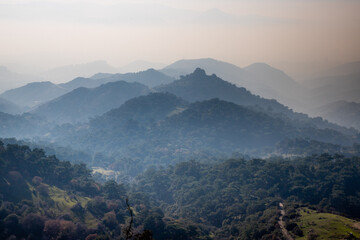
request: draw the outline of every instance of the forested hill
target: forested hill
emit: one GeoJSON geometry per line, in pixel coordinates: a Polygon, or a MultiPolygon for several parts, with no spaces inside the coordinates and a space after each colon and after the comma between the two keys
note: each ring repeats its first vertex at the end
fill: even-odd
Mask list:
{"type": "MultiPolygon", "coordinates": [[[[247,161],[240,159],[232,159],[215,165],[203,164],[195,161],[183,162],[163,170],[150,169],[138,178],[133,191],[146,192],[157,205],[164,209],[166,215],[181,219],[188,219],[199,224],[214,228],[215,239],[283,239],[278,223],[279,211],[278,205],[281,201],[287,206],[286,227],[294,238],[302,237],[311,233],[300,230],[302,226],[297,224],[300,218],[298,210],[306,206],[323,211],[338,213],[358,219],[360,215],[360,172],[359,157],[347,158],[337,155],[321,155],[289,161],[279,159],[267,160],[255,159],[247,161]]],[[[349,236],[349,232],[338,230],[336,239],[344,239],[349,236]]],[[[347,228],[358,236],[359,232],[350,222],[347,228]]],[[[326,230],[317,229],[312,235],[321,236],[326,230]]],[[[339,219],[334,227],[334,229],[341,225],[339,219]]],[[[317,228],[313,220],[312,228],[317,228]]]]}
{"type": "Polygon", "coordinates": [[[109,180],[102,185],[93,180],[90,172],[84,164],[72,164],[44,154],[44,151],[14,144],[5,145],[0,141],[0,239],[7,239],[144,239],[235,239],[283,239],[279,224],[281,213],[279,203],[285,204],[286,213],[283,217],[284,224],[293,238],[317,236],[321,237],[329,231],[340,239],[360,236],[359,223],[353,220],[360,216],[360,161],[359,157],[346,158],[340,155],[316,155],[291,161],[282,159],[231,159],[213,164],[190,161],[159,169],[152,168],[137,177],[133,184],[125,186],[109,180]],[[304,219],[304,214],[309,217],[321,214],[321,218],[311,218],[312,231],[308,231],[308,220],[304,219]],[[130,200],[131,210],[134,216],[132,224],[126,198],[130,200]],[[335,231],[321,226],[326,223],[333,224],[335,231]],[[352,218],[339,217],[333,213],[352,218]]]}
{"type": "Polygon", "coordinates": [[[1,112],[0,113],[0,137],[4,138],[9,137],[24,138],[43,135],[47,133],[51,130],[51,127],[45,119],[35,115],[27,113],[20,115],[13,115],[1,112]]]}
{"type": "Polygon", "coordinates": [[[54,156],[46,156],[43,150],[39,149],[32,150],[28,147],[15,144],[5,146],[0,140],[0,239],[64,239],[68,240],[87,239],[101,239],[105,240],[120,239],[126,239],[151,240],[153,235],[158,239],[207,239],[207,234],[202,229],[187,223],[180,223],[174,219],[170,218],[165,219],[162,210],[151,205],[146,194],[127,192],[125,187],[112,180],[102,185],[94,181],[91,176],[91,171],[83,164],[72,164],[65,161],[60,161],[54,156]],[[125,200],[129,195],[131,208],[127,205],[125,200]],[[130,209],[134,214],[134,218],[130,219],[130,209]],[[158,232],[161,232],[161,238],[158,238],[158,232]],[[150,228],[155,230],[154,232],[148,231],[150,228]]]}
{"type": "Polygon", "coordinates": [[[240,153],[260,155],[267,149],[274,149],[277,143],[285,139],[302,138],[307,138],[323,142],[346,145],[350,145],[355,141],[352,137],[330,129],[320,129],[308,124],[299,125],[281,117],[270,116],[263,112],[218,99],[207,100],[190,104],[169,93],[153,93],[146,96],[142,96],[128,101],[120,107],[92,120],[87,128],[72,129],[57,140],[64,144],[71,142],[74,148],[93,153],[105,153],[119,161],[116,165],[123,171],[131,158],[131,168],[136,169],[135,172],[140,172],[150,166],[155,165],[166,165],[186,159],[197,157],[205,155],[215,157],[240,153]]]}
{"type": "Polygon", "coordinates": [[[242,87],[240,88],[235,86],[235,85],[221,79],[214,74],[210,76],[206,74],[203,69],[197,68],[193,73],[181,77],[180,79],[166,85],[159,86],[155,88],[157,91],[168,92],[172,93],[190,102],[206,100],[217,98],[227,101],[246,106],[251,105],[257,105],[267,109],[269,108],[277,112],[283,112],[288,110],[286,107],[280,104],[275,100],[268,100],[252,94],[249,91],[242,87]]]}
{"type": "Polygon", "coordinates": [[[130,83],[123,81],[116,82],[110,82],[102,85],[96,88],[78,88],[38,107],[31,112],[35,114],[44,117],[50,121],[53,121],[57,123],[67,123],[87,121],[89,117],[92,117],[96,115],[100,115],[110,110],[110,109],[118,107],[126,101],[134,97],[149,93],[148,87],[139,83],[130,83]]]}
{"type": "Polygon", "coordinates": [[[16,104],[20,106],[33,107],[40,103],[48,101],[60,96],[68,91],[66,89],[55,84],[50,82],[33,82],[21,87],[8,90],[1,94],[1,98],[3,98],[16,104]]]}
{"type": "Polygon", "coordinates": [[[155,88],[157,91],[170,92],[190,102],[208,100],[213,98],[217,98],[244,106],[250,106],[271,116],[283,118],[288,118],[292,121],[297,121],[297,124],[302,125],[305,123],[314,127],[323,129],[327,128],[342,132],[350,135],[353,131],[328,122],[320,118],[310,118],[305,114],[295,112],[282,104],[273,99],[267,99],[253,94],[244,88],[235,86],[235,85],[223,80],[215,75],[207,75],[203,69],[197,68],[193,73],[182,77],[180,79],[166,85],[159,86],[155,88]]]}
{"type": "Polygon", "coordinates": [[[164,119],[171,114],[175,114],[179,111],[184,109],[188,103],[182,99],[172,94],[168,93],[150,93],[149,95],[143,96],[133,98],[124,103],[123,105],[110,111],[99,117],[92,119],[91,126],[97,125],[97,127],[106,126],[114,126],[114,127],[122,122],[132,120],[145,124],[154,123],[160,120],[164,119]]]}

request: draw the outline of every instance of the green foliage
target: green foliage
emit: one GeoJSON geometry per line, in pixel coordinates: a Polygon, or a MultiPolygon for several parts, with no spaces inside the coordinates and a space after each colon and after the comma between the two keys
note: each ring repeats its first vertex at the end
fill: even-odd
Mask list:
{"type": "MultiPolygon", "coordinates": [[[[156,171],[150,170],[138,177],[137,183],[134,187],[134,191],[148,193],[153,199],[155,204],[161,207],[167,215],[177,218],[187,219],[198,224],[202,223],[216,228],[217,237],[232,235],[241,239],[257,239],[282,233],[275,229],[279,213],[277,206],[281,199],[287,199],[305,204],[315,205],[324,210],[337,212],[353,217],[360,217],[360,204],[358,200],[360,195],[360,157],[346,158],[339,155],[330,156],[325,154],[316,156],[297,159],[293,161],[281,160],[269,160],[253,159],[248,161],[232,159],[219,164],[207,165],[192,161],[180,163],[174,167],[156,171]]],[[[295,225],[288,228],[300,235],[302,230],[295,225]]]]}
{"type": "MultiPolygon", "coordinates": [[[[84,164],[72,164],[58,160],[55,156],[46,156],[43,150],[37,149],[32,150],[28,147],[12,144],[5,145],[0,141],[0,239],[85,239],[90,233],[97,232],[96,239],[119,239],[121,235],[121,224],[125,223],[125,208],[123,199],[126,195],[126,191],[123,186],[113,181],[107,181],[103,187],[94,182],[89,171],[84,164]]],[[[151,233],[138,231],[138,239],[151,239],[151,233]]]]}
{"type": "Polygon", "coordinates": [[[0,120],[1,124],[0,127],[0,133],[1,133],[0,137],[14,137],[23,138],[35,136],[42,135],[49,131],[51,129],[51,125],[47,123],[44,119],[37,116],[29,113],[25,113],[21,115],[13,115],[1,112],[0,113],[0,120]]]}
{"type": "Polygon", "coordinates": [[[118,184],[113,180],[109,180],[104,184],[103,189],[105,196],[108,199],[119,199],[124,198],[125,192],[125,190],[123,186],[118,184]]]}
{"type": "Polygon", "coordinates": [[[348,156],[360,156],[360,147],[358,144],[354,144],[351,146],[344,146],[337,144],[327,143],[309,139],[296,138],[294,139],[286,139],[278,143],[276,147],[276,151],[280,153],[288,155],[305,156],[310,156],[314,154],[320,154],[324,153],[333,154],[342,154],[348,156]]]}
{"type": "MultiPolygon", "coordinates": [[[[278,208],[279,202],[284,202],[286,214],[284,218],[287,230],[296,237],[319,238],[333,234],[322,230],[326,224],[343,237],[352,237],[342,234],[355,228],[355,222],[337,215],[315,212],[303,207],[306,206],[326,212],[336,213],[355,218],[360,217],[360,158],[325,154],[288,160],[279,158],[267,159],[231,159],[221,162],[207,164],[196,161],[188,161],[164,168],[151,168],[136,178],[130,191],[126,191],[125,186],[112,180],[101,185],[94,182],[89,171],[84,164],[76,164],[60,161],[54,156],[47,156],[44,151],[14,144],[3,145],[0,141],[0,239],[6,239],[13,236],[19,239],[127,239],[122,232],[130,228],[132,239],[213,239],[282,239],[282,233],[278,225],[280,213],[278,208]],[[131,201],[127,206],[124,200],[128,197],[131,201]],[[6,194],[16,190],[21,194],[6,194]]],[[[204,113],[201,121],[212,122],[211,113],[204,113]]],[[[354,231],[353,236],[358,237],[358,233],[354,231]]]]}
{"type": "Polygon", "coordinates": [[[360,236],[359,222],[350,219],[345,217],[334,214],[328,213],[320,213],[310,209],[306,208],[301,208],[296,210],[300,215],[295,221],[298,228],[296,229],[292,229],[292,232],[302,238],[298,239],[310,239],[319,236],[315,239],[350,239],[350,232],[353,239],[358,239],[360,236]],[[299,228],[303,235],[296,234],[299,228]]]}
{"type": "MultiPolygon", "coordinates": [[[[140,97],[130,100],[120,107],[92,120],[87,128],[74,129],[64,138],[57,139],[65,144],[70,141],[74,144],[74,148],[85,149],[95,155],[93,164],[97,164],[133,177],[152,166],[165,166],[191,159],[204,159],[207,163],[209,159],[229,157],[234,153],[246,153],[259,156],[268,153],[274,153],[277,144],[285,139],[301,139],[308,138],[325,144],[320,144],[317,152],[326,151],[328,144],[351,144],[356,140],[350,136],[336,130],[319,128],[313,123],[300,120],[295,120],[278,113],[270,113],[260,108],[243,106],[217,99],[213,99],[189,104],[169,93],[154,93],[149,95],[140,97]]],[[[307,150],[304,146],[302,149],[305,154],[310,154],[314,152],[311,148],[307,150]]],[[[278,148],[280,154],[289,152],[286,147],[278,148]]]]}
{"type": "MultiPolygon", "coordinates": [[[[2,147],[0,151],[0,163],[3,167],[0,169],[0,173],[2,177],[0,184],[0,190],[7,194],[4,196],[6,200],[16,201],[16,197],[21,199],[27,196],[28,200],[31,196],[26,182],[32,182],[33,179],[41,178],[41,182],[54,185],[63,188],[69,188],[89,194],[97,194],[99,191],[96,186],[95,182],[91,178],[91,174],[84,164],[79,164],[71,165],[70,162],[64,161],[60,161],[54,156],[46,156],[43,150],[39,149],[35,149],[31,150],[28,146],[21,146],[14,144],[9,144],[5,147],[2,147]],[[17,194],[9,194],[12,192],[17,194]]],[[[43,185],[37,183],[39,190],[42,188],[46,194],[46,190],[43,185]]]]}

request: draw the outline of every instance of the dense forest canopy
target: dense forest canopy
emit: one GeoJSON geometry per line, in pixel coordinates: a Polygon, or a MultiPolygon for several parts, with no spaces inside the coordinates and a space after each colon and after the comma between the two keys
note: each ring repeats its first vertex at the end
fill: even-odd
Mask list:
{"type": "Polygon", "coordinates": [[[178,234],[182,240],[185,235],[197,240],[199,235],[206,235],[201,228],[187,224],[177,225],[175,219],[164,219],[164,214],[161,209],[150,204],[146,199],[146,194],[128,192],[127,187],[112,180],[108,181],[103,184],[96,183],[91,176],[91,171],[83,164],[71,164],[70,162],[60,161],[54,156],[46,156],[43,150],[39,149],[32,150],[27,146],[12,144],[5,145],[0,141],[0,239],[123,239],[152,239],[153,234],[158,240],[158,234],[162,234],[160,239],[177,239],[178,234]],[[159,229],[149,230],[155,226],[152,221],[157,221],[159,229]],[[130,212],[136,212],[133,219],[130,212]],[[130,195],[130,206],[127,200],[130,195]]]}
{"type": "Polygon", "coordinates": [[[360,158],[325,154],[291,160],[279,158],[245,160],[241,158],[210,164],[193,161],[182,162],[164,169],[150,169],[139,175],[133,183],[125,186],[109,180],[103,184],[96,183],[92,178],[91,173],[84,164],[73,164],[59,160],[54,156],[48,156],[41,150],[15,144],[4,145],[1,141],[0,148],[0,173],[1,179],[0,236],[5,239],[9,237],[36,239],[43,237],[47,239],[80,239],[116,239],[126,237],[125,231],[130,226],[134,239],[185,239],[275,239],[282,239],[282,233],[278,224],[280,215],[279,202],[287,206],[287,222],[290,234],[295,237],[304,235],[296,221],[301,217],[296,209],[303,208],[316,209],[321,212],[331,212],[355,219],[360,217],[360,158]],[[128,197],[134,217],[132,222],[126,203],[128,197]]]}

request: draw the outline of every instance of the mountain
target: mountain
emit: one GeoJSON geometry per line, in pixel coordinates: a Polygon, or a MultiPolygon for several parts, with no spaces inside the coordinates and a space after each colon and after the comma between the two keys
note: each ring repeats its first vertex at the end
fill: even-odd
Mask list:
{"type": "Polygon", "coordinates": [[[255,63],[243,68],[247,72],[251,73],[255,77],[258,84],[257,88],[262,88],[261,92],[262,92],[261,96],[267,98],[272,98],[276,99],[280,102],[293,107],[295,106],[298,110],[304,110],[306,101],[308,94],[308,89],[301,85],[281,70],[274,68],[269,65],[265,63],[255,63]]]}
{"type": "Polygon", "coordinates": [[[184,76],[180,79],[169,84],[156,87],[155,90],[159,91],[172,93],[190,102],[206,100],[214,98],[218,98],[223,100],[228,101],[245,106],[249,106],[255,110],[265,112],[265,113],[274,117],[280,117],[289,121],[297,121],[297,124],[301,125],[308,124],[314,127],[323,129],[327,128],[342,132],[346,134],[351,134],[351,130],[343,128],[335,124],[332,124],[320,118],[309,118],[306,114],[295,112],[273,99],[266,99],[252,94],[244,88],[240,88],[230,83],[225,81],[213,74],[212,76],[206,75],[204,70],[198,68],[191,74],[184,76]]]}
{"type": "Polygon", "coordinates": [[[65,144],[71,142],[74,148],[90,152],[94,154],[101,152],[119,160],[108,164],[112,166],[117,166],[117,170],[133,174],[138,173],[151,166],[166,165],[189,158],[202,158],[206,159],[238,153],[261,156],[264,152],[275,148],[277,144],[285,139],[306,138],[329,143],[345,145],[351,145],[358,139],[353,131],[349,134],[326,128],[321,129],[311,123],[292,120],[283,115],[277,115],[273,116],[260,109],[256,109],[217,99],[212,99],[188,104],[174,95],[167,93],[154,93],[129,100],[121,106],[93,119],[85,127],[75,128],[60,136],[52,135],[59,144],[65,144]],[[129,166],[129,159],[137,160],[129,166]]]}
{"type": "Polygon", "coordinates": [[[50,82],[33,82],[21,87],[5,91],[5,92],[0,95],[3,98],[16,104],[20,106],[33,107],[40,103],[48,101],[57,97],[69,91],[64,88],[50,82]]]}
{"type": "Polygon", "coordinates": [[[203,69],[210,74],[216,74],[225,79],[229,81],[235,81],[236,79],[229,80],[228,78],[232,78],[236,76],[241,79],[246,77],[246,72],[239,67],[235,65],[221,61],[209,58],[202,59],[198,59],[180,60],[173,63],[167,66],[160,71],[170,76],[178,78],[182,75],[186,75],[192,72],[197,68],[203,69]]]}
{"type": "Polygon", "coordinates": [[[216,98],[236,103],[237,104],[247,106],[259,106],[264,109],[270,109],[276,112],[288,112],[289,109],[275,100],[270,100],[254,95],[246,89],[242,87],[238,87],[235,85],[223,80],[215,75],[207,75],[203,69],[197,68],[194,72],[179,79],[169,84],[163,85],[155,88],[155,90],[163,92],[170,92],[188,101],[192,102],[206,100],[216,98]]]}
{"type": "Polygon", "coordinates": [[[208,58],[209,59],[180,60],[160,70],[167,75],[177,77],[191,73],[197,68],[201,68],[210,74],[214,74],[227,81],[235,84],[240,87],[244,87],[253,93],[266,98],[275,99],[293,108],[303,109],[303,100],[306,93],[306,89],[300,85],[290,77],[281,71],[263,63],[259,63],[251,65],[245,68],[241,68],[232,64],[208,58]]]}
{"type": "Polygon", "coordinates": [[[48,120],[58,123],[79,122],[86,121],[90,117],[97,115],[100,115],[113,108],[118,107],[128,99],[148,93],[149,91],[148,87],[139,83],[130,83],[123,81],[116,82],[112,82],[104,84],[96,88],[78,88],[53,100],[43,104],[31,111],[34,114],[44,117],[48,120]]]}
{"type": "Polygon", "coordinates": [[[311,91],[312,95],[312,101],[317,104],[315,106],[320,106],[334,102],[341,101],[351,101],[360,102],[360,94],[359,96],[360,88],[360,70],[359,72],[347,75],[337,76],[331,76],[315,79],[308,81],[307,86],[312,87],[311,91]]]}
{"type": "Polygon", "coordinates": [[[332,122],[343,126],[356,128],[356,129],[360,130],[360,103],[343,101],[340,101],[332,103],[317,108],[312,111],[313,115],[317,115],[322,117],[332,122]]]}
{"type": "Polygon", "coordinates": [[[121,73],[114,74],[98,73],[91,77],[91,79],[99,81],[117,81],[121,80],[129,82],[137,82],[141,83],[150,87],[153,87],[158,85],[165,84],[169,83],[175,80],[175,79],[164,74],[156,70],[152,69],[148,69],[149,70],[134,73],[130,73],[120,74],[121,73]]]}
{"type": "Polygon", "coordinates": [[[83,87],[88,88],[95,88],[99,86],[108,82],[110,82],[102,78],[98,79],[95,80],[91,78],[78,77],[68,82],[59,84],[58,85],[68,90],[69,91],[73,90],[77,88],[83,87]]]}
{"type": "Polygon", "coordinates": [[[126,73],[131,72],[135,72],[144,71],[148,69],[160,69],[165,67],[166,65],[166,64],[151,62],[142,60],[139,60],[132,62],[123,66],[119,69],[119,72],[126,73]]]}
{"type": "Polygon", "coordinates": [[[114,123],[125,122],[130,120],[138,122],[147,124],[157,122],[164,119],[168,116],[178,113],[186,108],[187,102],[180,98],[172,94],[168,93],[151,93],[145,96],[136,97],[129,100],[119,107],[114,109],[95,119],[91,121],[91,124],[96,124],[100,126],[106,123],[101,121],[107,121],[106,126],[112,126],[114,123]]]}
{"type": "Polygon", "coordinates": [[[22,108],[13,103],[2,98],[0,98],[0,112],[2,112],[10,114],[19,114],[23,112],[24,112],[25,109],[22,108]]]}
{"type": "Polygon", "coordinates": [[[11,71],[4,66],[0,66],[0,93],[13,88],[19,87],[27,83],[35,81],[39,81],[39,78],[38,78],[34,76],[19,74],[11,71]]]}
{"type": "Polygon", "coordinates": [[[98,73],[89,78],[78,77],[66,83],[60,84],[58,85],[71,90],[75,89],[79,87],[94,88],[106,83],[119,81],[136,82],[152,87],[157,85],[164,84],[168,83],[173,81],[174,79],[160,72],[153,69],[147,69],[149,70],[132,73],[127,73],[123,74],[119,73],[115,74],[107,73],[98,73]]]}
{"type": "Polygon", "coordinates": [[[311,103],[312,108],[308,109],[310,114],[315,108],[319,108],[325,105],[330,104],[341,101],[356,102],[360,102],[360,95],[358,94],[360,91],[360,61],[357,62],[352,62],[337,66],[327,70],[323,72],[316,77],[305,81],[303,83],[310,91],[311,98],[309,99],[311,103]]]}
{"type": "Polygon", "coordinates": [[[59,83],[66,82],[71,80],[77,77],[89,77],[97,73],[101,72],[105,72],[114,73],[119,71],[115,68],[111,66],[104,61],[95,61],[89,63],[64,66],[52,69],[45,72],[41,73],[41,76],[45,79],[52,82],[59,83]]]}
{"type": "Polygon", "coordinates": [[[59,84],[59,86],[69,89],[73,90],[79,87],[94,88],[106,83],[111,82],[119,81],[136,82],[141,83],[150,87],[157,85],[168,83],[174,80],[174,79],[160,72],[153,69],[149,69],[144,71],[127,73],[121,74],[123,73],[115,73],[117,74],[99,72],[88,78],[78,77],[70,81],[65,83],[59,84]]]}
{"type": "Polygon", "coordinates": [[[54,99],[75,89],[80,87],[91,88],[96,88],[103,84],[110,82],[122,81],[133,82],[138,82],[151,87],[156,85],[165,84],[173,81],[174,79],[163,74],[153,69],[148,69],[148,70],[136,73],[119,74],[101,73],[97,73],[90,78],[78,77],[68,82],[59,84],[54,84],[50,82],[34,82],[21,87],[9,90],[0,95],[0,97],[13,102],[20,106],[33,107],[54,99]]]}
{"type": "MultiPolygon", "coordinates": [[[[356,62],[351,62],[339,65],[322,72],[322,77],[329,76],[342,76],[349,75],[360,72],[360,61],[354,61],[356,62]]],[[[319,77],[321,77],[320,75],[319,77]]]]}

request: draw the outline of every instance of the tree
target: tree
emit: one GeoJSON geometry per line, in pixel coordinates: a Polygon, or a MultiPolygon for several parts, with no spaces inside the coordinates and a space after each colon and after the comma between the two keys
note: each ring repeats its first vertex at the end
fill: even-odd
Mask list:
{"type": "Polygon", "coordinates": [[[105,196],[108,199],[120,199],[124,196],[126,192],[123,186],[124,185],[117,184],[114,180],[110,180],[105,183],[103,188],[105,196]]]}

